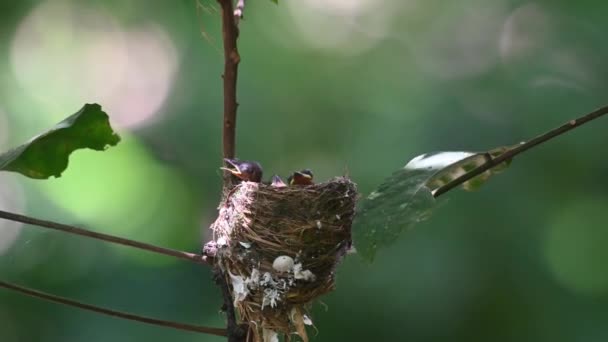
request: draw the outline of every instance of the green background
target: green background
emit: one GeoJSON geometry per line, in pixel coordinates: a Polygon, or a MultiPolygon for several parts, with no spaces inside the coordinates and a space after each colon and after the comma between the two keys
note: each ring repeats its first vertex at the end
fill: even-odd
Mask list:
{"type": "MultiPolygon", "coordinates": [[[[249,1],[241,28],[237,155],[262,162],[267,176],[310,167],[319,181],[348,172],[364,195],[415,155],[438,150],[483,150],[524,140],[607,103],[608,3],[597,1],[559,1],[317,0],[249,1]]],[[[0,5],[0,146],[3,151],[46,129],[89,102],[101,102],[124,140],[106,152],[76,151],[62,178],[40,182],[11,174],[0,175],[0,208],[177,249],[198,251],[206,229],[214,219],[220,191],[222,68],[218,7],[214,2],[178,1],[2,1],[0,5]]],[[[431,219],[402,235],[392,246],[380,251],[373,264],[365,264],[356,256],[349,256],[338,270],[337,290],[315,305],[313,319],[318,330],[315,341],[607,341],[608,293],[607,160],[604,156],[608,123],[602,119],[516,158],[510,169],[474,193],[454,192],[447,195],[431,219]]],[[[0,278],[93,304],[161,318],[222,327],[221,300],[207,267],[35,228],[0,222],[0,278]]],[[[109,318],[44,302],[0,289],[0,341],[222,341],[217,338],[109,318]]]]}

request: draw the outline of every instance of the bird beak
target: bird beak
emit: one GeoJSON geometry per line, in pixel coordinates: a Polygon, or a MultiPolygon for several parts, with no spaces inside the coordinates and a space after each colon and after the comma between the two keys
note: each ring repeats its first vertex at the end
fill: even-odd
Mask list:
{"type": "Polygon", "coordinates": [[[287,186],[283,180],[277,175],[274,175],[272,178],[271,185],[275,187],[285,187],[287,186]]]}
{"type": "Polygon", "coordinates": [[[238,175],[239,177],[242,173],[238,165],[233,160],[226,158],[223,160],[231,167],[220,167],[221,170],[224,170],[229,172],[238,177],[238,175]]]}
{"type": "Polygon", "coordinates": [[[300,172],[295,172],[297,175],[298,173],[298,175],[310,180],[311,178],[312,180],[312,176],[308,174],[300,172]]]}

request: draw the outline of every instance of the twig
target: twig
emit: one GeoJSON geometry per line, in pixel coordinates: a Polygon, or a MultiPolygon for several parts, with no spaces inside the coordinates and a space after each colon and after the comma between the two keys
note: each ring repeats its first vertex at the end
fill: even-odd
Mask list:
{"type": "Polygon", "coordinates": [[[224,52],[225,61],[223,79],[224,106],[223,125],[223,158],[234,158],[235,154],[235,135],[237,111],[236,90],[238,65],[240,61],[240,58],[237,47],[238,29],[235,23],[234,10],[233,12],[232,0],[218,0],[221,7],[222,17],[222,25],[224,52]]]}
{"type": "Polygon", "coordinates": [[[68,299],[63,297],[53,295],[6,282],[0,280],[0,287],[15,291],[34,297],[39,298],[57,303],[82,309],[110,316],[117,317],[124,319],[136,321],[153,325],[168,327],[180,330],[202,333],[220,336],[227,336],[227,332],[226,329],[193,325],[170,321],[163,320],[117,311],[95,306],[68,299]]]}
{"type": "Polygon", "coordinates": [[[155,253],[187,260],[200,264],[207,264],[206,260],[200,255],[166,248],[114,236],[106,234],[94,232],[73,226],[65,224],[44,220],[0,210],[0,218],[51,229],[104,241],[116,244],[133,247],[155,253]]]}
{"type": "Polygon", "coordinates": [[[436,198],[460,185],[465,182],[502,163],[513,158],[517,155],[526,151],[538,145],[548,141],[569,131],[584,124],[600,117],[608,113],[608,106],[604,106],[594,111],[576,119],[571,120],[563,125],[536,137],[526,142],[522,142],[519,146],[515,147],[477,167],[457,178],[456,178],[433,191],[433,196],[436,198]]]}

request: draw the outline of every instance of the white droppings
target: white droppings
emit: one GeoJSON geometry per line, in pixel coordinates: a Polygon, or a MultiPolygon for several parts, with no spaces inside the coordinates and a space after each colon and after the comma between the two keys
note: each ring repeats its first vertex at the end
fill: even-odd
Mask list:
{"type": "Polygon", "coordinates": [[[320,229],[322,228],[322,224],[320,220],[317,220],[316,223],[317,228],[320,229]]]}
{"type": "Polygon", "coordinates": [[[275,286],[276,284],[276,283],[269,272],[265,272],[263,275],[261,280],[260,281],[260,285],[263,286],[275,286]]]}
{"type": "Polygon", "coordinates": [[[257,288],[260,283],[260,273],[258,269],[253,267],[250,277],[248,277],[245,281],[245,282],[248,287],[249,288],[253,290],[257,288]]]}
{"type": "Polygon", "coordinates": [[[281,299],[281,295],[278,289],[271,288],[268,288],[264,289],[264,295],[262,303],[262,310],[263,310],[265,306],[270,305],[271,308],[275,308],[278,304],[278,303],[281,299]]]}
{"type": "Polygon", "coordinates": [[[238,302],[242,301],[246,298],[249,293],[249,290],[245,282],[245,279],[241,276],[237,276],[233,275],[230,271],[228,271],[231,281],[233,288],[234,301],[233,305],[237,305],[238,302]]]}
{"type": "Polygon", "coordinates": [[[263,342],[279,342],[279,340],[277,332],[273,330],[264,328],[263,331],[263,342]]]}
{"type": "Polygon", "coordinates": [[[310,270],[302,270],[303,267],[301,263],[299,263],[294,265],[293,270],[295,280],[313,281],[317,278],[316,277],[310,270]]]}
{"type": "Polygon", "coordinates": [[[228,243],[226,238],[222,236],[223,237],[219,237],[216,242],[218,247],[228,246],[228,243]]]}

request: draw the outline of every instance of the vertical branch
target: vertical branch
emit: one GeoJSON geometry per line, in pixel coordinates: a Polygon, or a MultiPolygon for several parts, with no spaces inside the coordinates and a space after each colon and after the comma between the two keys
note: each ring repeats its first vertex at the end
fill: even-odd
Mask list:
{"type": "Polygon", "coordinates": [[[218,0],[221,7],[223,41],[224,49],[224,62],[225,60],[223,79],[224,106],[223,123],[223,158],[234,158],[236,141],[235,137],[237,110],[236,90],[238,66],[240,59],[237,47],[238,29],[236,25],[233,7],[232,0],[218,0]]]}
{"type": "MultiPolygon", "coordinates": [[[[236,21],[242,17],[242,7],[236,14],[233,8],[232,0],[217,0],[221,7],[222,34],[224,51],[223,95],[224,99],[223,122],[223,158],[235,158],[237,109],[238,105],[236,97],[237,87],[237,74],[240,58],[237,47],[237,40],[239,32],[236,21]]],[[[239,326],[236,319],[235,309],[232,300],[231,290],[224,273],[220,268],[216,266],[216,280],[222,291],[227,320],[228,342],[243,342],[246,338],[246,328],[239,326]]],[[[223,183],[224,195],[232,186],[233,178],[228,172],[224,171],[223,183]]]]}

